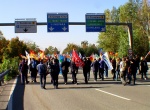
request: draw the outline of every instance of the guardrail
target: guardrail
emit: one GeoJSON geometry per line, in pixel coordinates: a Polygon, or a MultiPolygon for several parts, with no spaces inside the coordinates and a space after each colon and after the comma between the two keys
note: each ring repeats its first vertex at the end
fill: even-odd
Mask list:
{"type": "Polygon", "coordinates": [[[6,71],[1,73],[0,76],[0,85],[1,87],[2,83],[4,83],[4,76],[9,73],[10,69],[6,70],[6,71]]]}

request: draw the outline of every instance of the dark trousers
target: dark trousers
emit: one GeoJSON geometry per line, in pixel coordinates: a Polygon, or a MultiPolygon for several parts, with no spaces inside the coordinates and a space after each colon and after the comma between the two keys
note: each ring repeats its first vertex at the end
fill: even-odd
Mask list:
{"type": "Polygon", "coordinates": [[[21,75],[21,83],[24,84],[25,84],[25,80],[27,84],[28,81],[27,78],[27,72],[22,72],[21,75]]]}
{"type": "Polygon", "coordinates": [[[104,69],[102,68],[101,67],[99,71],[101,72],[99,73],[103,81],[104,79],[104,69]]]}
{"type": "Polygon", "coordinates": [[[87,72],[83,72],[85,83],[88,83],[87,74],[87,72]]]}
{"type": "Polygon", "coordinates": [[[90,78],[90,70],[89,72],[88,70],[87,75],[88,81],[90,78]]]}
{"type": "Polygon", "coordinates": [[[140,72],[141,74],[141,79],[143,79],[143,74],[145,78],[147,78],[146,73],[147,72],[142,71],[140,72]]]}
{"type": "Polygon", "coordinates": [[[97,71],[93,71],[94,79],[96,82],[97,80],[97,71]]]}
{"type": "Polygon", "coordinates": [[[62,71],[62,74],[64,79],[64,83],[67,83],[67,76],[68,72],[64,71],[62,71]]]}
{"type": "Polygon", "coordinates": [[[72,72],[72,81],[73,79],[72,83],[77,83],[76,73],[74,72],[72,72]]]}
{"type": "Polygon", "coordinates": [[[133,84],[135,84],[136,76],[136,72],[130,72],[132,73],[128,74],[129,84],[131,83],[132,79],[133,76],[133,84]]]}
{"type": "Polygon", "coordinates": [[[53,85],[54,87],[58,87],[58,74],[52,74],[52,79],[53,85]]]}
{"type": "Polygon", "coordinates": [[[99,79],[101,79],[102,78],[101,73],[100,67],[98,70],[99,75],[99,79]]]}
{"type": "Polygon", "coordinates": [[[44,87],[45,89],[46,81],[46,74],[40,74],[40,83],[41,87],[44,87]],[[44,79],[44,83],[43,81],[44,79]]]}
{"type": "Polygon", "coordinates": [[[114,69],[112,69],[111,72],[113,76],[113,80],[115,80],[116,76],[116,70],[114,69]]]}
{"type": "Polygon", "coordinates": [[[36,68],[33,68],[31,71],[31,77],[32,81],[36,82],[37,72],[36,68]]]}

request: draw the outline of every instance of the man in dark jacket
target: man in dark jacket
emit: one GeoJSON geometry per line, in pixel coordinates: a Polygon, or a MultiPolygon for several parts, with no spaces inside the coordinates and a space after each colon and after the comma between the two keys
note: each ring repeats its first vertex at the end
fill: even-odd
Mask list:
{"type": "Polygon", "coordinates": [[[97,74],[99,66],[99,63],[95,58],[94,61],[91,65],[92,69],[93,69],[94,79],[95,83],[97,80],[97,74]]]}
{"type": "Polygon", "coordinates": [[[43,64],[43,60],[40,60],[40,62],[37,66],[38,73],[40,76],[40,84],[42,89],[47,89],[45,88],[46,82],[46,74],[47,68],[45,64],[43,64]],[[44,79],[44,84],[42,80],[44,79]]]}
{"type": "Polygon", "coordinates": [[[84,63],[83,70],[84,79],[86,84],[88,83],[87,75],[88,71],[88,66],[87,59],[85,58],[83,59],[84,63]]]}
{"type": "Polygon", "coordinates": [[[72,79],[73,80],[72,83],[75,84],[79,84],[77,82],[76,73],[77,75],[76,71],[76,67],[77,68],[75,63],[72,59],[71,63],[71,67],[72,79]]]}
{"type": "Polygon", "coordinates": [[[55,89],[58,89],[58,77],[60,70],[59,64],[57,60],[58,59],[54,59],[53,61],[53,65],[51,65],[51,70],[52,72],[51,73],[53,85],[55,89]]]}
{"type": "Polygon", "coordinates": [[[65,86],[67,83],[67,75],[69,71],[70,62],[67,61],[67,58],[65,58],[61,65],[62,70],[62,74],[64,79],[65,86]]]}
{"type": "Polygon", "coordinates": [[[28,69],[27,62],[26,63],[25,59],[22,59],[22,61],[19,65],[19,70],[21,74],[21,82],[23,86],[25,84],[25,80],[26,80],[26,84],[30,83],[29,82],[27,79],[27,73],[28,69]]]}

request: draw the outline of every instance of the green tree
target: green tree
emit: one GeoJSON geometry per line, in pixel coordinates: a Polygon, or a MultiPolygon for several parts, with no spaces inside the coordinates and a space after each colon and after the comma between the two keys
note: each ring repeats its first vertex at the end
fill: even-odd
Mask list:
{"type": "Polygon", "coordinates": [[[73,43],[70,43],[66,45],[68,46],[64,49],[62,53],[64,54],[72,52],[73,49],[77,50],[79,46],[77,46],[77,45],[73,43]]]}

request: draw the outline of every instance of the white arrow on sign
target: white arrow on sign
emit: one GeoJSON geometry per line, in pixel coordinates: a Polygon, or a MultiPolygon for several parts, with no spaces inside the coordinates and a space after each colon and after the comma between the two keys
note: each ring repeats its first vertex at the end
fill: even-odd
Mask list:
{"type": "Polygon", "coordinates": [[[105,28],[102,28],[101,31],[105,31],[105,28]]]}
{"type": "Polygon", "coordinates": [[[54,29],[52,26],[48,29],[51,31],[55,30],[54,29]]]}
{"type": "Polygon", "coordinates": [[[65,31],[68,29],[64,26],[62,29],[65,31]]]}

